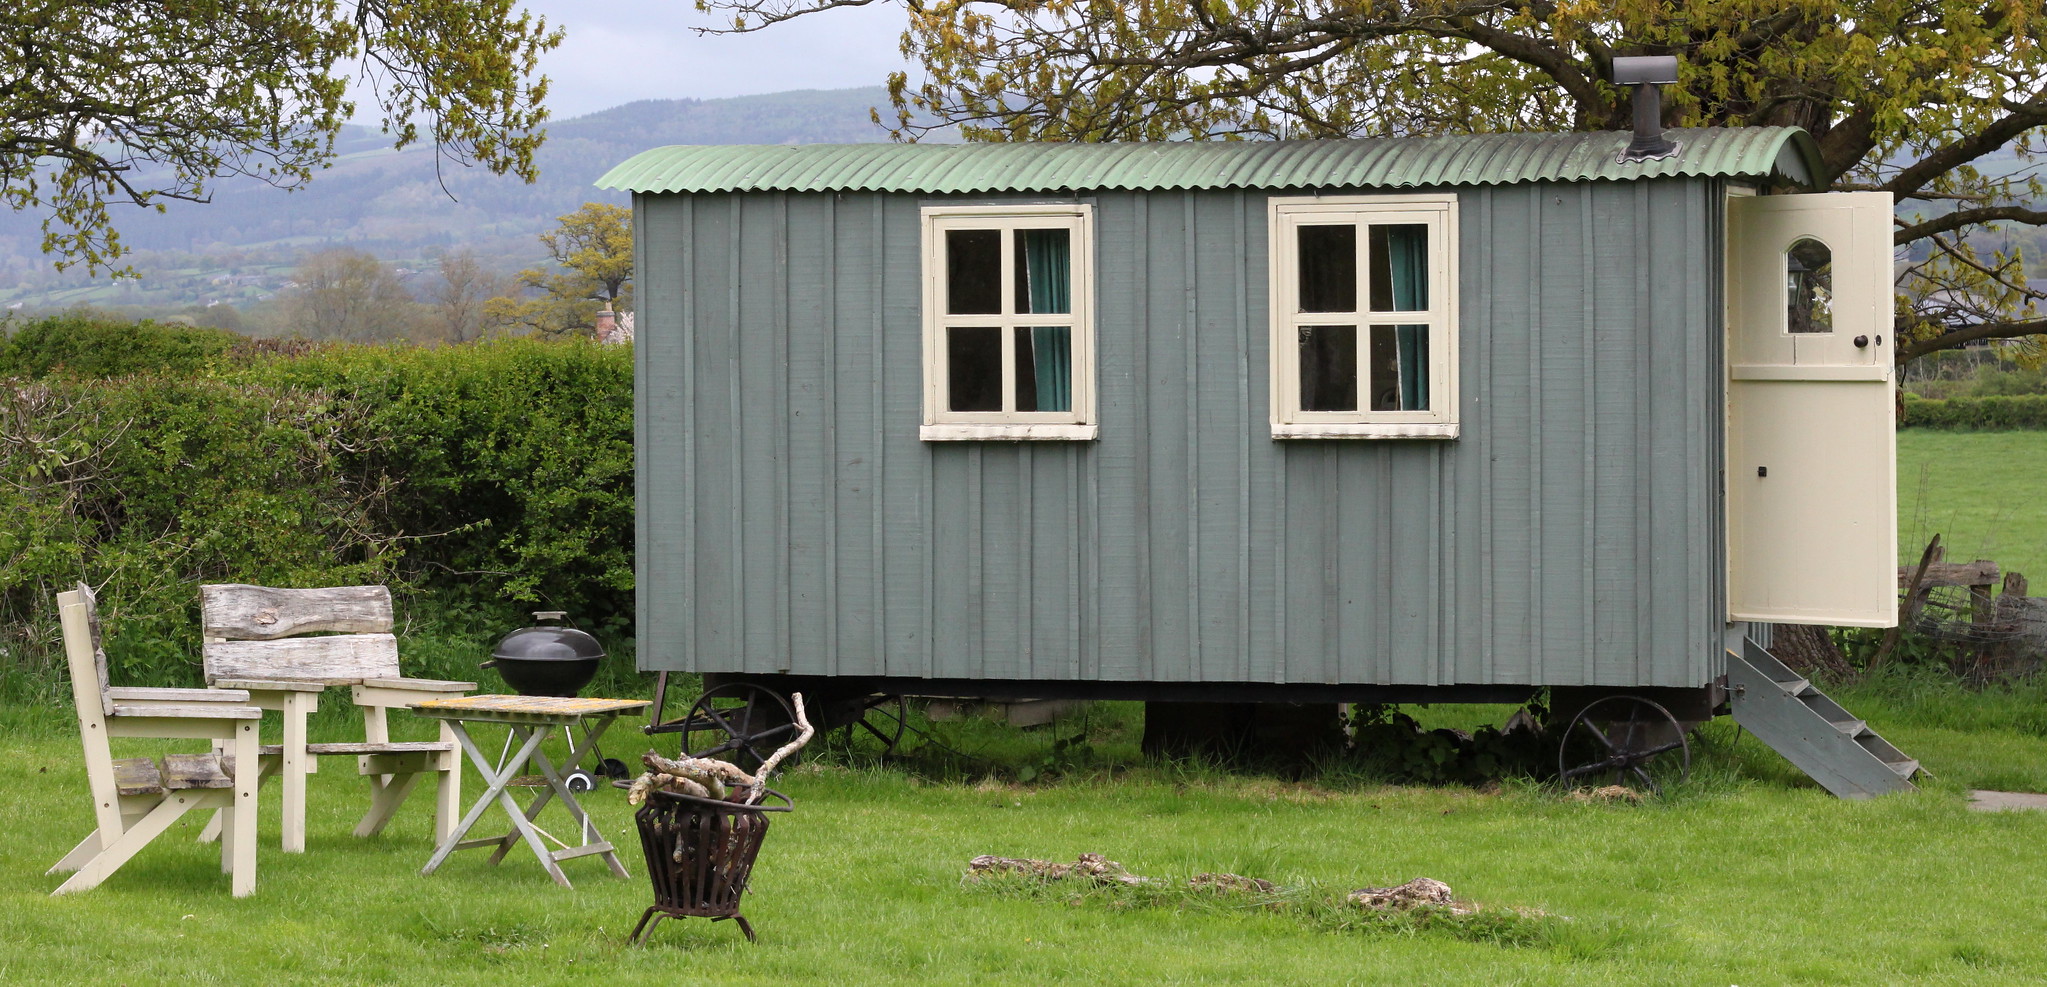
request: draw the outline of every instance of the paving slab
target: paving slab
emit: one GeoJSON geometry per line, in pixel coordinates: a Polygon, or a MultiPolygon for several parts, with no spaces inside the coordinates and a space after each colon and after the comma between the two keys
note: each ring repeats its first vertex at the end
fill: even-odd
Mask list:
{"type": "Polygon", "coordinates": [[[1987,790],[1971,790],[1970,794],[1970,809],[1977,811],[2047,810],[2047,794],[1993,791],[1987,790]]]}

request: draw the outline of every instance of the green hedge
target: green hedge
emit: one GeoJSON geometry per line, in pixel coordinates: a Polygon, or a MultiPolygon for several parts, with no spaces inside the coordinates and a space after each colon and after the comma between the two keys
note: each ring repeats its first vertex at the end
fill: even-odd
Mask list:
{"type": "Polygon", "coordinates": [[[1996,430],[2047,429],[2047,395],[2019,395],[1964,398],[1960,397],[1941,400],[1926,399],[1906,394],[1902,426],[1962,430],[1996,430]]]}
{"type": "MultiPolygon", "coordinates": [[[[435,349],[333,346],[296,354],[222,348],[180,370],[90,380],[62,371],[0,379],[0,530],[0,676],[6,692],[48,691],[62,662],[52,596],[82,578],[99,588],[116,676],[131,685],[197,682],[197,584],[216,580],[306,586],[385,581],[397,592],[406,630],[483,642],[527,622],[527,609],[565,609],[616,653],[630,652],[633,574],[631,349],[582,343],[509,340],[435,349]]],[[[475,676],[475,650],[466,642],[408,673],[475,676]]]]}
{"type": "Polygon", "coordinates": [[[55,374],[74,377],[102,378],[139,373],[192,373],[200,370],[242,338],[220,329],[106,319],[88,315],[62,315],[13,324],[0,324],[0,377],[39,377],[55,374]]]}

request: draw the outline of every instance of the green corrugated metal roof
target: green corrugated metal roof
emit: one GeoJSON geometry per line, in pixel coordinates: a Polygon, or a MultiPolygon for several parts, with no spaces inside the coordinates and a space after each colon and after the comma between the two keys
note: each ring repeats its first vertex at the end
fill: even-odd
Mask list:
{"type": "Polygon", "coordinates": [[[1621,163],[1617,157],[1632,138],[1628,132],[1490,134],[1419,138],[1261,142],[1033,143],[802,145],[676,145],[645,151],[608,171],[596,185],[639,192],[808,191],[852,190],[933,193],[1030,192],[1105,189],[1309,188],[1441,186],[1684,176],[1783,176],[1808,187],[1817,170],[1818,150],[1811,137],[1798,127],[1678,129],[1666,133],[1681,146],[1676,155],[1649,162],[1621,163]]]}

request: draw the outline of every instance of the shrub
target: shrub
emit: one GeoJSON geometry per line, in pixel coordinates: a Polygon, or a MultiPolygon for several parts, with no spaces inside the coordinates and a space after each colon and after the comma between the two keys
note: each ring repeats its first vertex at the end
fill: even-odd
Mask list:
{"type": "Polygon", "coordinates": [[[37,378],[54,375],[88,378],[104,378],[137,373],[193,374],[242,339],[237,334],[218,329],[110,319],[84,314],[70,314],[32,320],[19,325],[0,340],[0,377],[15,376],[37,378]]]}
{"type": "Polygon", "coordinates": [[[0,381],[0,473],[15,481],[0,486],[0,510],[10,521],[0,532],[0,627],[13,628],[21,643],[16,667],[45,672],[62,662],[53,652],[54,593],[87,578],[101,590],[110,658],[126,682],[195,683],[197,582],[225,580],[309,585],[382,580],[396,555],[396,540],[379,532],[366,485],[342,471],[335,455],[346,443],[348,414],[317,391],[259,387],[216,380],[133,375],[114,384],[53,378],[45,382],[0,381]]]}
{"type": "Polygon", "coordinates": [[[2047,395],[2014,395],[1973,398],[1956,397],[1943,400],[1930,400],[1907,394],[1904,400],[1903,426],[1959,430],[1992,430],[2047,429],[2047,395]]]}
{"type": "Polygon", "coordinates": [[[576,341],[512,340],[437,349],[340,347],[296,358],[259,361],[241,373],[248,379],[293,387],[316,387],[362,416],[358,439],[345,457],[353,474],[388,478],[379,509],[382,525],[410,543],[404,565],[419,583],[514,619],[520,606],[540,603],[567,611],[585,630],[630,634],[634,534],[631,349],[576,341]]]}
{"type": "Polygon", "coordinates": [[[197,583],[214,580],[312,586],[381,581],[392,585],[411,634],[442,634],[449,646],[422,650],[446,676],[457,654],[525,622],[522,609],[565,609],[618,655],[630,652],[633,551],[631,348],[511,339],[491,344],[430,349],[341,346],[270,353],[248,348],[197,368],[90,381],[64,374],[0,383],[0,535],[0,674],[45,689],[59,666],[53,595],[82,577],[99,588],[116,675],[126,684],[190,684],[197,679],[197,583]]]}

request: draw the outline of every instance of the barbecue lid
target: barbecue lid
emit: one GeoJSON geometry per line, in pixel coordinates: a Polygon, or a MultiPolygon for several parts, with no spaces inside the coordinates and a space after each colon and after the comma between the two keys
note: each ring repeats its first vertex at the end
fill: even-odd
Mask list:
{"type": "MultiPolygon", "coordinates": [[[[571,627],[556,625],[540,625],[513,631],[500,640],[493,652],[493,658],[533,661],[572,661],[604,658],[605,653],[595,638],[583,631],[571,627]]],[[[534,613],[535,620],[543,622],[559,620],[566,616],[565,611],[542,611],[534,613]]]]}

